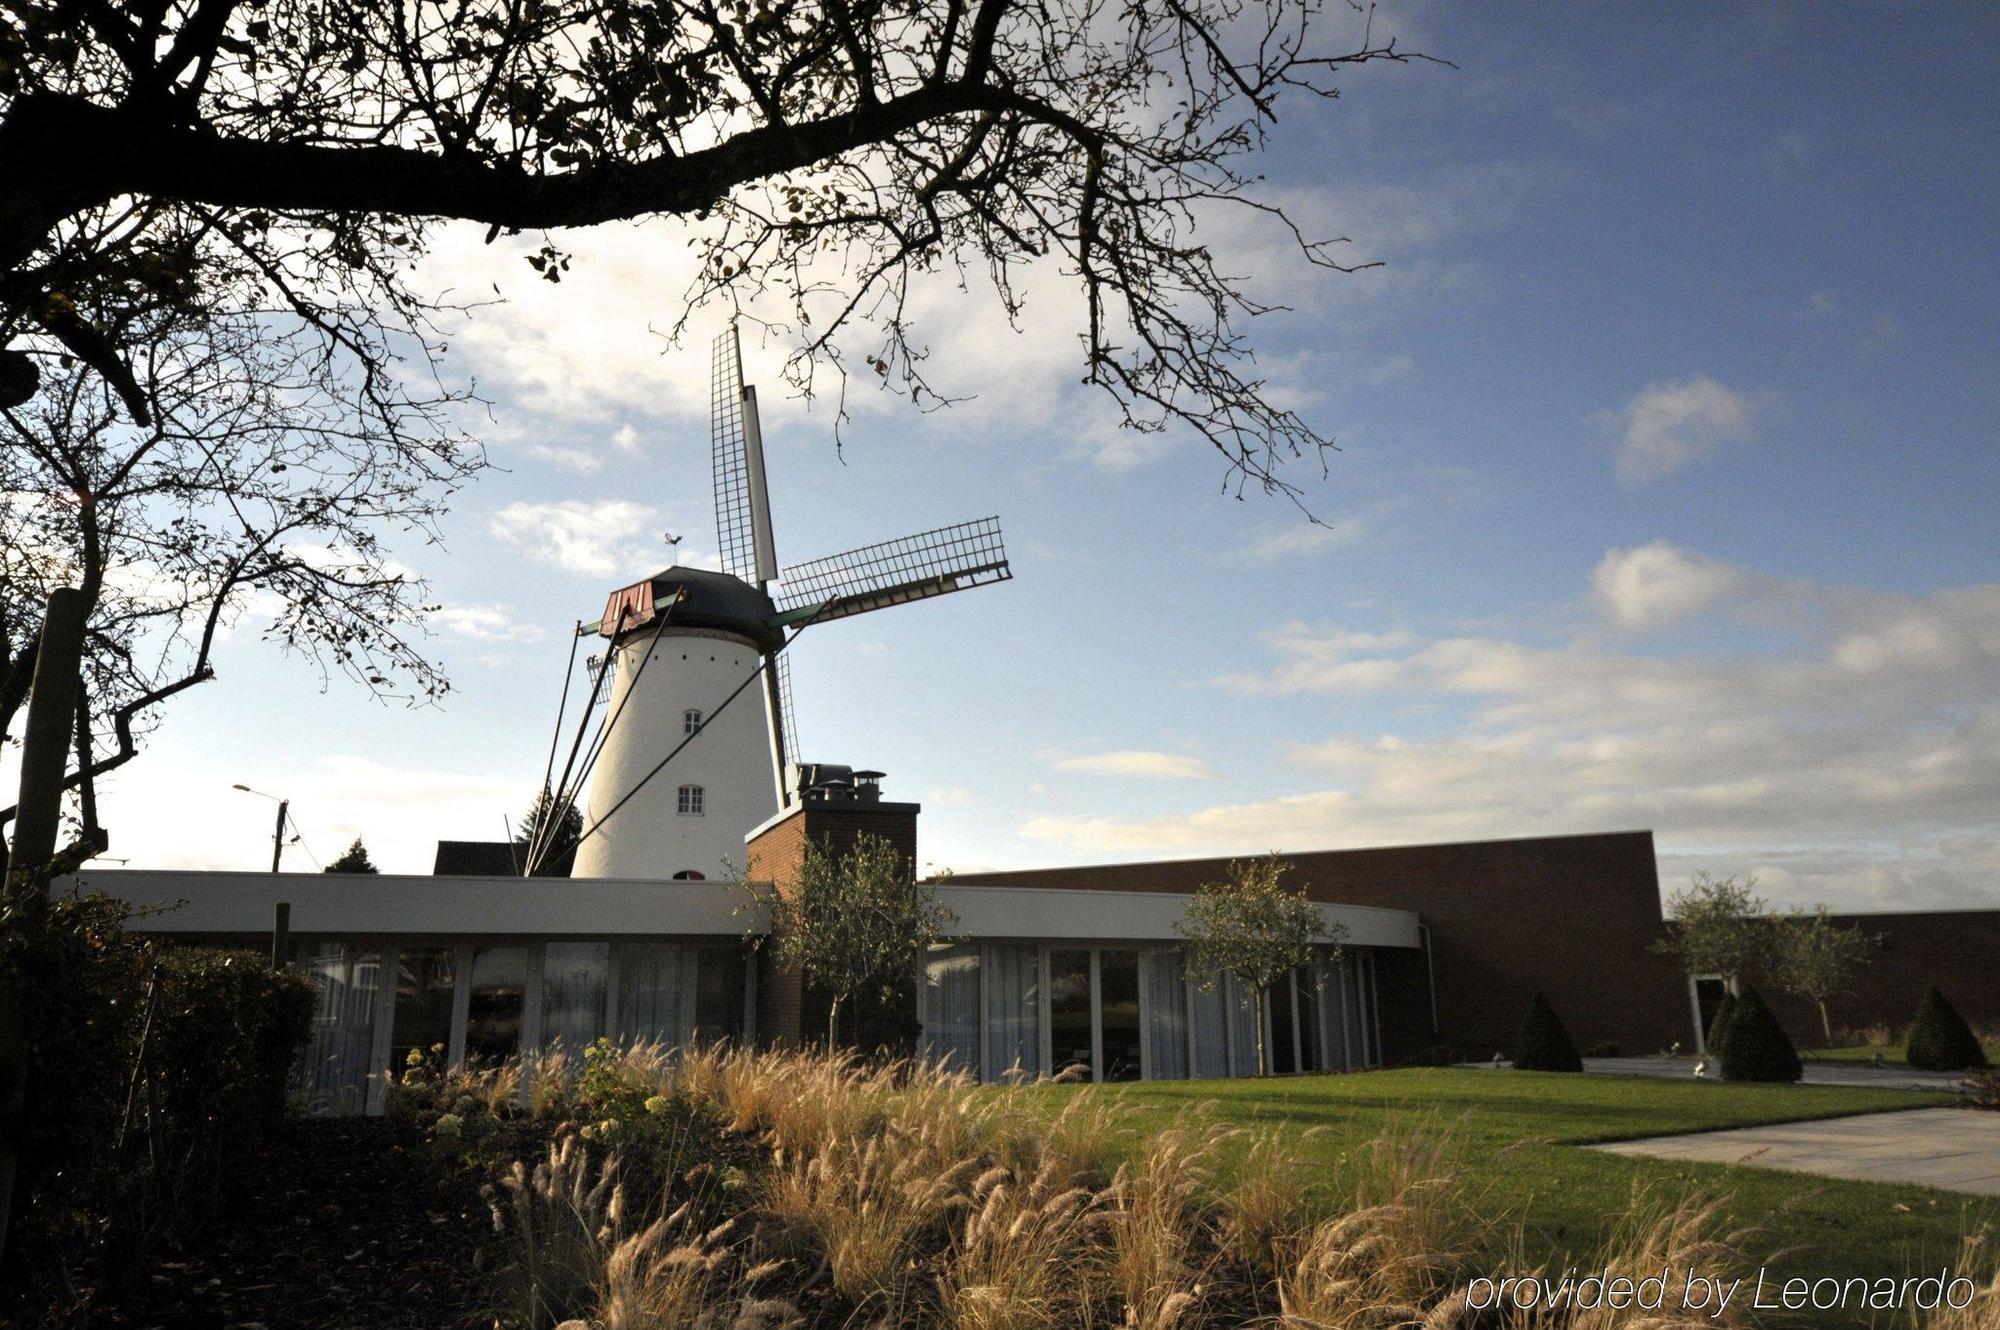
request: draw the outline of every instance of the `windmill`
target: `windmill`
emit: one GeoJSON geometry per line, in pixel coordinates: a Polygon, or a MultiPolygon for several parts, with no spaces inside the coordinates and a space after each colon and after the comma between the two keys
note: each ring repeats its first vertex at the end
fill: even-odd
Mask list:
{"type": "MultiPolygon", "coordinates": [[[[799,796],[791,772],[799,763],[787,648],[807,627],[1005,580],[1012,576],[996,516],[965,521],[782,568],[777,561],[756,393],[743,379],[740,343],[733,325],[714,342],[711,367],[711,441],[720,571],[675,566],[612,593],[599,620],[577,630],[605,641],[589,672],[590,695],[558,777],[555,764],[563,719],[544,780],[559,807],[581,806],[584,828],[573,871],[577,877],[661,878],[714,876],[742,856],[744,835],[799,796]],[[590,722],[601,707],[604,717],[593,733],[590,722]]],[[[549,847],[531,844],[526,863],[531,870],[549,856],[549,847]]]]}

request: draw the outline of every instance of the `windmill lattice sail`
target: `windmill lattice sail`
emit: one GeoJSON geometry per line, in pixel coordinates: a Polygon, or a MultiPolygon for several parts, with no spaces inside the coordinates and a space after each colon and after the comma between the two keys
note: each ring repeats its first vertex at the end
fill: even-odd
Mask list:
{"type": "Polygon", "coordinates": [[[982,518],[867,546],[793,566],[782,572],[774,599],[780,612],[776,624],[818,623],[1010,579],[1011,575],[997,516],[982,518]]]}
{"type": "Polygon", "coordinates": [[[776,563],[755,389],[744,384],[738,331],[733,323],[713,343],[711,365],[712,466],[718,538],[724,572],[761,586],[776,577],[776,563]]]}

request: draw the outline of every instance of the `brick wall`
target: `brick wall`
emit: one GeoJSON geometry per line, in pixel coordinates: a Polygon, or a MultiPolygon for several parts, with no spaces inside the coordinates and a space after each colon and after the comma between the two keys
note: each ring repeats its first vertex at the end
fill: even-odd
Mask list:
{"type": "MultiPolygon", "coordinates": [[[[1977,1031],[2000,1030],[2000,910],[1964,910],[1960,911],[1848,914],[1835,916],[1836,922],[1861,928],[1882,939],[1870,962],[1859,971],[1851,993],[1840,994],[1829,1002],[1829,1016],[1836,1033],[1881,1023],[1900,1037],[1905,1033],[1927,988],[1935,985],[1977,1031]]],[[[1824,1043],[1819,1016],[1811,1004],[1777,994],[1773,985],[1751,977],[1801,1049],[1812,1049],[1824,1043]]]]}
{"type": "MultiPolygon", "coordinates": [[[[1580,1046],[1614,1041],[1627,1053],[1652,1052],[1677,1040],[1692,1046],[1692,1024],[1684,983],[1672,966],[1648,951],[1662,925],[1651,832],[1639,832],[1292,854],[1290,880],[1314,900],[1415,910],[1430,932],[1440,1029],[1431,1032],[1429,979],[1421,952],[1378,952],[1378,986],[1385,1052],[1390,1060],[1409,1057],[1435,1044],[1454,1045],[1477,1059],[1511,1049],[1534,990],[1543,988],[1580,1046]]],[[[1227,873],[1227,859],[1204,859],[957,876],[954,884],[1189,892],[1227,873]]]]}
{"type": "MultiPolygon", "coordinates": [[[[917,819],[921,806],[907,803],[804,804],[747,843],[747,868],[750,879],[770,882],[782,894],[795,882],[809,843],[836,857],[851,849],[863,834],[887,840],[902,856],[913,873],[917,862],[917,819]]],[[[761,1042],[784,1045],[823,1039],[829,997],[806,982],[798,969],[778,966],[768,955],[759,972],[758,1032],[761,1042]]],[[[900,1041],[908,1017],[895,1010],[851,1012],[845,1035],[865,1047],[900,1041]]]]}

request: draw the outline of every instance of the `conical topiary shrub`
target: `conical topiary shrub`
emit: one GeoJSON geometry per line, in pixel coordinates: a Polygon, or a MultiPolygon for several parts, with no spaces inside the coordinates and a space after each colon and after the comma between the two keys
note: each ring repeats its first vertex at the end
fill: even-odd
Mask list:
{"type": "Polygon", "coordinates": [[[1582,1060],[1561,1021],[1542,992],[1538,990],[1534,995],[1517,1047],[1514,1063],[1516,1069],[1561,1072],[1579,1072],[1583,1070],[1582,1060]]]}
{"type": "Polygon", "coordinates": [[[1705,1050],[1708,1055],[1718,1057],[1725,1042],[1730,1021],[1734,1012],[1736,1000],[1734,995],[1725,991],[1705,1033],[1705,1050]]]}
{"type": "Polygon", "coordinates": [[[1745,988],[1734,1005],[1721,1050],[1722,1073],[1725,1079],[1733,1081],[1792,1083],[1800,1080],[1803,1068],[1794,1045],[1755,988],[1745,988]]]}
{"type": "Polygon", "coordinates": [[[1928,988],[1909,1033],[1906,1054],[1909,1067],[1923,1070],[1948,1071],[1983,1068],[1987,1063],[1982,1047],[1965,1021],[1936,988],[1928,988]]]}

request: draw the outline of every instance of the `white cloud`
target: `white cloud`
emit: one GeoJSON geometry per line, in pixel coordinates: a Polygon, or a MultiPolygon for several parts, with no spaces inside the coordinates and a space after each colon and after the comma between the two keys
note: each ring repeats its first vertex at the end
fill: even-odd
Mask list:
{"type": "Polygon", "coordinates": [[[603,466],[603,458],[588,450],[572,447],[532,444],[525,447],[528,454],[538,459],[580,474],[593,474],[603,466]]]}
{"type": "Polygon", "coordinates": [[[1314,524],[1300,518],[1286,525],[1270,529],[1224,557],[1230,561],[1271,562],[1355,544],[1367,534],[1368,524],[1363,518],[1350,516],[1314,524]]]}
{"type": "Polygon", "coordinates": [[[975,792],[965,785],[949,785],[930,789],[922,800],[927,807],[945,807],[968,806],[976,801],[975,792]]]}
{"type": "Polygon", "coordinates": [[[1645,630],[1663,628],[1708,608],[1741,590],[1746,581],[1746,571],[1729,564],[1693,555],[1663,540],[1630,549],[1608,551],[1592,573],[1593,590],[1609,617],[1621,627],[1645,630]]]}
{"type": "Polygon", "coordinates": [[[1714,455],[1727,445],[1747,443],[1754,437],[1754,418],[1760,405],[1755,398],[1732,389],[1702,373],[1684,382],[1648,386],[1615,416],[1621,436],[1616,463],[1617,477],[1625,484],[1639,484],[1665,477],[1695,461],[1714,455]]]}
{"type": "Polygon", "coordinates": [[[1055,762],[1054,766],[1060,770],[1103,775],[1152,779],[1218,779],[1222,774],[1208,763],[1194,757],[1147,750],[1116,750],[1102,753],[1065,758],[1055,762]]]}
{"type": "Polygon", "coordinates": [[[519,817],[540,774],[523,778],[387,763],[351,754],[332,754],[304,768],[261,774],[254,759],[239,768],[210,773],[140,761],[113,776],[105,792],[105,824],[115,829],[113,855],[136,854],[135,868],[253,870],[269,867],[272,804],[228,789],[234,779],[289,798],[294,829],[304,843],[286,848],[283,865],[291,871],[311,871],[361,836],[383,871],[429,873],[438,838],[502,839],[502,815],[519,817]]]}
{"type": "Polygon", "coordinates": [[[658,545],[661,516],[659,509],[625,500],[582,501],[568,500],[537,503],[515,501],[496,512],[489,521],[489,530],[496,538],[536,560],[567,571],[591,575],[636,574],[661,561],[658,545]]]}
{"type": "Polygon", "coordinates": [[[1395,734],[1336,733],[1285,749],[1286,760],[1320,786],[1299,793],[1133,819],[1076,814],[1030,820],[1020,834],[1080,851],[1230,853],[1273,844],[1294,849],[1651,827],[1659,834],[1667,876],[1693,865],[1725,872],[1788,864],[1774,897],[1848,905],[2000,903],[2000,876],[1979,867],[2000,857],[2000,583],[1908,595],[1790,581],[1648,546],[1600,564],[1600,595],[1609,618],[1639,627],[1754,611],[1777,640],[1756,650],[1653,652],[1607,647],[1588,622],[1572,638],[1546,643],[1511,637],[1437,637],[1290,624],[1266,636],[1275,661],[1267,671],[1218,681],[1247,695],[1280,695],[1295,728],[1306,696],[1376,694],[1464,717],[1454,728],[1395,734]]]}
{"type": "Polygon", "coordinates": [[[471,640],[489,642],[538,642],[544,639],[544,631],[541,626],[516,619],[507,607],[498,605],[444,606],[427,616],[429,622],[447,633],[471,640]]]}

